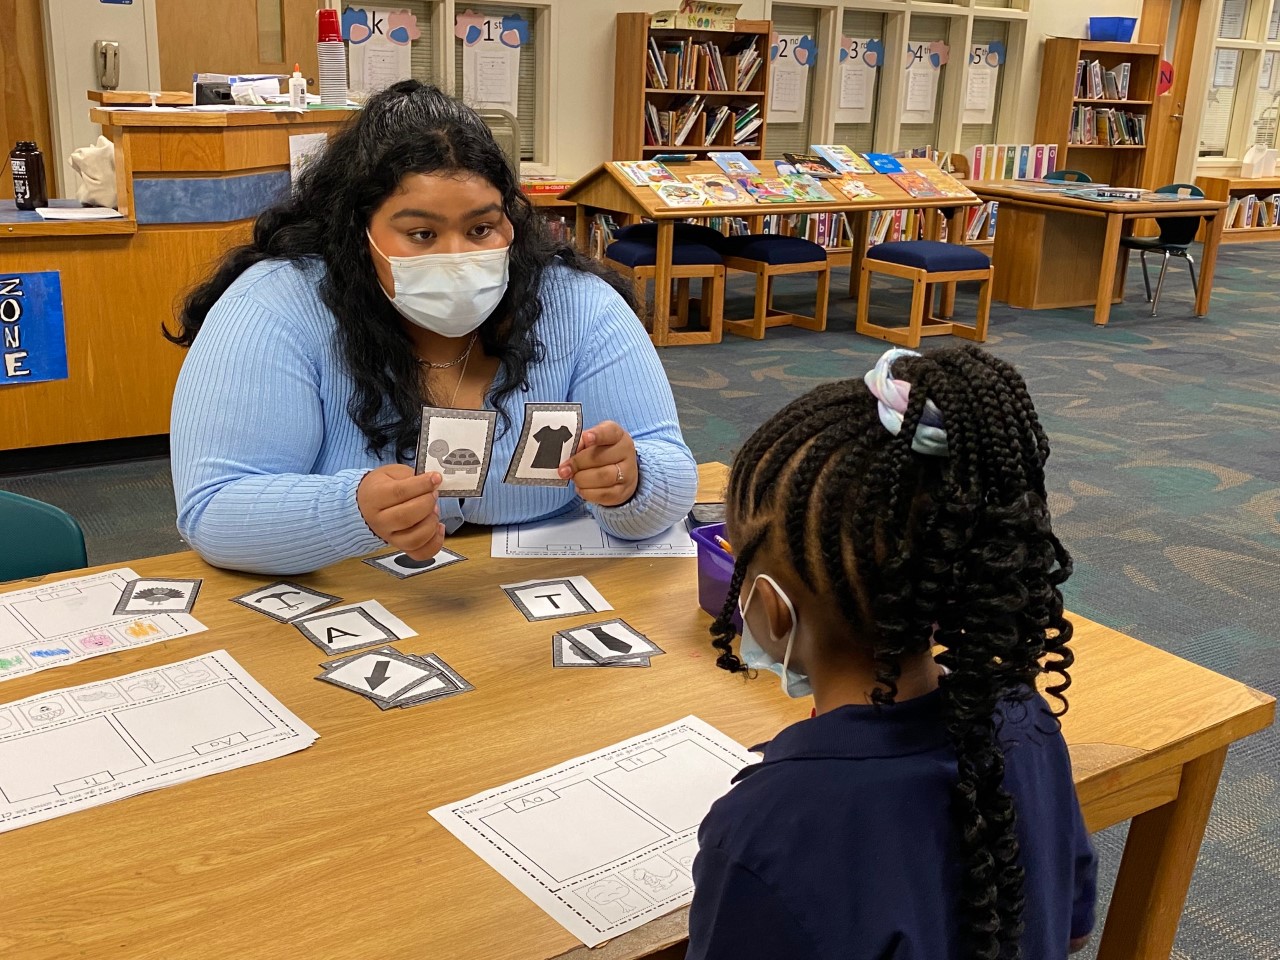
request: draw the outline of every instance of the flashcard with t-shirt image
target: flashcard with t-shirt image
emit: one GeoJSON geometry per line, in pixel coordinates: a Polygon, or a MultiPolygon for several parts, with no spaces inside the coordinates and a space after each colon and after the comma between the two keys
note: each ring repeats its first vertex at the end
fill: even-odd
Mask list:
{"type": "Polygon", "coordinates": [[[525,403],[522,431],[505,479],[507,484],[533,486],[567,486],[569,481],[558,477],[559,466],[576,453],[583,430],[581,405],[577,403],[525,403]]]}
{"type": "Polygon", "coordinates": [[[465,498],[482,496],[492,453],[497,415],[495,411],[487,411],[423,407],[415,471],[419,474],[430,471],[439,473],[443,479],[437,491],[448,496],[465,498]]]}

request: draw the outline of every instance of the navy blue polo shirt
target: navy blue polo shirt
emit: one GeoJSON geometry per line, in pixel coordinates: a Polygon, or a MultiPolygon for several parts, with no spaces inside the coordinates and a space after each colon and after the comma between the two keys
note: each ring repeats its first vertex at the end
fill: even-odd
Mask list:
{"type": "MultiPolygon", "coordinates": [[[[939,692],[888,707],[846,706],[788,727],[764,747],[764,760],[740,771],[731,790],[714,804],[700,828],[687,960],[960,960],[958,888],[963,870],[950,816],[950,790],[957,776],[955,756],[945,737],[939,692]]],[[[1092,932],[1097,868],[1075,793],[1066,745],[1045,701],[1038,694],[1025,703],[1003,703],[997,724],[1006,759],[1005,786],[1015,800],[1021,863],[1025,869],[1022,956],[1031,960],[1055,960],[1067,956],[1069,941],[1092,932]]]]}

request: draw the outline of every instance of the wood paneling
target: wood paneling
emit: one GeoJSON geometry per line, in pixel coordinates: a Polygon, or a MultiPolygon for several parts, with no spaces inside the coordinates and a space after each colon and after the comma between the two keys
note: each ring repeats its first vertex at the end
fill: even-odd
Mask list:
{"type": "Polygon", "coordinates": [[[291,73],[295,61],[310,81],[309,91],[317,94],[316,15],[318,0],[283,0],[283,62],[264,62],[259,59],[257,0],[217,0],[195,5],[188,0],[155,0],[161,83],[164,90],[188,90],[194,72],[239,73],[291,73]]]}
{"type": "MultiPolygon", "coordinates": [[[[47,91],[47,77],[40,0],[0,0],[0,91],[0,148],[6,156],[18,139],[34,139],[45,155],[45,167],[50,197],[59,195],[57,179],[62,165],[51,157],[53,146],[47,91]]],[[[13,199],[12,179],[6,161],[0,181],[0,198],[13,199]]]]}

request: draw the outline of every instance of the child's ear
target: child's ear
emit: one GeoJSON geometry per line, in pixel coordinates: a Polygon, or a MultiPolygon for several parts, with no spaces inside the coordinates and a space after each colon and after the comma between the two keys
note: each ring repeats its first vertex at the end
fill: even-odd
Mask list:
{"type": "Polygon", "coordinates": [[[759,579],[756,586],[757,592],[761,594],[761,603],[768,621],[771,638],[785,638],[792,629],[792,617],[787,605],[781,598],[772,583],[764,579],[759,579]]]}

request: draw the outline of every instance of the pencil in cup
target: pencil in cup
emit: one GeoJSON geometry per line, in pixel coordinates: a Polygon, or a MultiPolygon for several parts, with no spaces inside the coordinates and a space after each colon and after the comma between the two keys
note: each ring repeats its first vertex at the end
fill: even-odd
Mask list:
{"type": "MultiPolygon", "coordinates": [[[[735,562],[731,546],[723,536],[724,523],[695,527],[690,534],[697,545],[699,606],[713,617],[718,617],[722,611],[727,598],[735,562]]],[[[741,633],[742,626],[740,616],[735,612],[733,619],[734,628],[741,633]]]]}

